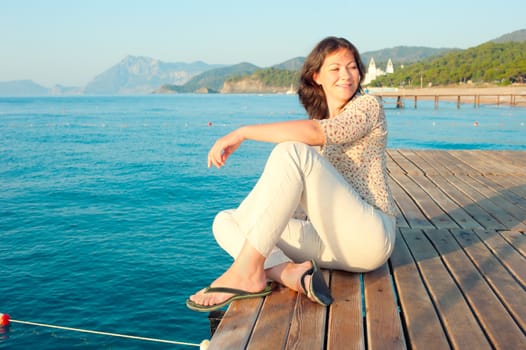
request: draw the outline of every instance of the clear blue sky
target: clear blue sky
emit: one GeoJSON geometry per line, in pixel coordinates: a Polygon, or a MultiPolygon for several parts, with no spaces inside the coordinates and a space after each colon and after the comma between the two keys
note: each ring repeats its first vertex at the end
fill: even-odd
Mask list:
{"type": "Polygon", "coordinates": [[[469,48],[513,31],[526,28],[526,2],[522,0],[504,0],[485,2],[478,0],[405,1],[299,0],[142,0],[0,0],[0,81],[28,79],[49,87],[57,83],[70,86],[83,86],[97,75],[120,61],[127,55],[147,56],[169,62],[190,62],[201,60],[210,63],[233,64],[247,61],[264,68],[298,56],[305,56],[317,41],[328,35],[345,36],[364,52],[404,45],[413,46],[469,48]]]}

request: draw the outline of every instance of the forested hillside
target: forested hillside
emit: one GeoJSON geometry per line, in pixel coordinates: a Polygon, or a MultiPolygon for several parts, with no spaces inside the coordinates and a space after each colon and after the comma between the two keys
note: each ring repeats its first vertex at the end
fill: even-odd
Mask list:
{"type": "Polygon", "coordinates": [[[490,42],[465,50],[448,53],[440,57],[428,59],[406,66],[397,70],[392,74],[382,76],[373,81],[370,86],[403,86],[408,87],[431,86],[467,83],[491,83],[501,85],[508,85],[514,83],[526,83],[526,42],[515,42],[499,43],[490,42]]]}
{"type": "MultiPolygon", "coordinates": [[[[265,86],[282,86],[280,87],[293,85],[297,86],[298,81],[299,77],[299,71],[295,71],[275,68],[271,68],[263,69],[259,69],[254,72],[249,78],[260,80],[265,86]]],[[[234,82],[242,80],[247,78],[247,75],[243,76],[237,76],[226,80],[225,82],[234,82]]]]}

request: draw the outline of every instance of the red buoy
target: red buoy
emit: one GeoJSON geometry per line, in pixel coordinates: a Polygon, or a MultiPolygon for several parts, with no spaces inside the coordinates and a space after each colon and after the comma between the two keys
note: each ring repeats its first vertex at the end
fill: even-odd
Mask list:
{"type": "Polygon", "coordinates": [[[4,327],[9,325],[10,323],[10,316],[7,314],[1,314],[0,312],[0,327],[4,327]]]}

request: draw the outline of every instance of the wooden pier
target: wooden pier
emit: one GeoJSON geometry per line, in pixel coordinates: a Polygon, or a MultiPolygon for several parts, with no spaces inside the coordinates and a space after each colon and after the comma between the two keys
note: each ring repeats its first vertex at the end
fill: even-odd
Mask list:
{"type": "Polygon", "coordinates": [[[398,232],[395,250],[389,261],[376,271],[363,274],[324,270],[335,300],[330,307],[325,308],[286,288],[277,286],[271,296],[234,302],[225,313],[211,341],[209,349],[461,349],[526,349],[526,151],[448,151],[392,149],[388,151],[388,167],[392,190],[399,210],[397,217],[398,232]]]}
{"type": "Polygon", "coordinates": [[[526,93],[482,93],[478,92],[472,93],[456,93],[458,94],[434,92],[430,93],[424,91],[418,92],[400,92],[396,91],[390,92],[379,92],[371,93],[377,96],[386,104],[394,104],[398,108],[404,108],[409,101],[413,101],[413,107],[417,108],[418,101],[429,100],[434,101],[434,108],[437,109],[440,101],[456,102],[456,108],[460,108],[462,104],[472,104],[476,109],[482,104],[507,105],[514,106],[522,106],[526,105],[526,93]]]}

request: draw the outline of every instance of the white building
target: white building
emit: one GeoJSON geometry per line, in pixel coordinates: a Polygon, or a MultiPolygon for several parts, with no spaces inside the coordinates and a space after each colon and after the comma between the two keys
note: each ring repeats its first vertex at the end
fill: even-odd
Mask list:
{"type": "Polygon", "coordinates": [[[394,73],[394,67],[391,59],[389,59],[387,63],[386,70],[386,74],[390,74],[394,73]]]}
{"type": "Polygon", "coordinates": [[[394,67],[391,59],[389,59],[385,71],[377,67],[373,57],[371,57],[365,77],[363,84],[364,85],[370,84],[373,81],[380,76],[387,74],[391,74],[394,73],[394,67]]]}

